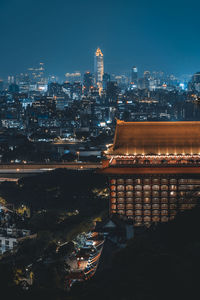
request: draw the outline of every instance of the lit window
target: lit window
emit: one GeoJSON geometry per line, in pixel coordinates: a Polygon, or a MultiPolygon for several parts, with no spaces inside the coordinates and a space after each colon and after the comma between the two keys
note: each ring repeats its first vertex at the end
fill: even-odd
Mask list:
{"type": "Polygon", "coordinates": [[[132,191],[133,190],[133,186],[131,185],[127,185],[126,188],[127,191],[132,191]]]}
{"type": "Polygon", "coordinates": [[[157,191],[161,188],[160,187],[159,185],[153,185],[152,188],[152,190],[157,191]]]}
{"type": "Polygon", "coordinates": [[[151,190],[151,186],[149,185],[144,185],[144,190],[147,191],[151,190]]]}

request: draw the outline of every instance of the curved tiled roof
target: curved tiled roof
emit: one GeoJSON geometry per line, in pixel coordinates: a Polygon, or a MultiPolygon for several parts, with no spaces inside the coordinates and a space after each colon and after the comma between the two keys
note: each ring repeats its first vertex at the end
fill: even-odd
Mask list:
{"type": "Polygon", "coordinates": [[[115,135],[113,145],[108,152],[110,154],[120,155],[131,154],[200,154],[200,121],[172,122],[126,122],[117,120],[115,135]]]}

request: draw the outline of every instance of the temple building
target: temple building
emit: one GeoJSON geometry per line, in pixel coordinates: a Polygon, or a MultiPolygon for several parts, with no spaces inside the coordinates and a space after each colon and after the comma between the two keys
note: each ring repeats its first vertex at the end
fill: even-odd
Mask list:
{"type": "Polygon", "coordinates": [[[110,185],[110,215],[117,214],[133,220],[135,226],[149,225],[155,222],[166,222],[173,219],[178,211],[182,211],[193,207],[198,203],[200,195],[200,122],[126,122],[117,120],[116,128],[113,145],[109,147],[106,152],[106,159],[103,163],[102,173],[108,176],[110,185]]]}

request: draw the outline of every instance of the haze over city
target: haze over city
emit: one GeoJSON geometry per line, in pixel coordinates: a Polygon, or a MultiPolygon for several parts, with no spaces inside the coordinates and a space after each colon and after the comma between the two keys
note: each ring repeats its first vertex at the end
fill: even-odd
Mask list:
{"type": "Polygon", "coordinates": [[[198,1],[175,1],[170,0],[163,4],[159,0],[151,1],[146,0],[138,1],[107,1],[95,2],[90,0],[73,2],[63,0],[53,1],[25,0],[15,1],[1,0],[0,7],[1,41],[0,58],[0,76],[4,78],[9,75],[23,72],[40,61],[44,61],[48,67],[48,73],[57,75],[61,77],[68,72],[93,70],[93,54],[98,46],[103,50],[105,59],[106,72],[120,74],[127,71],[135,64],[141,72],[148,70],[162,71],[179,75],[186,74],[191,74],[197,71],[200,65],[199,51],[200,43],[199,38],[198,13],[200,6],[198,1]]]}

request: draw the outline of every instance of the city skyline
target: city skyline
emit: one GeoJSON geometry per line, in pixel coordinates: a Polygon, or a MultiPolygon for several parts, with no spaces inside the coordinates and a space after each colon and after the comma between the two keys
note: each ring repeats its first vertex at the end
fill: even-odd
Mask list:
{"type": "Polygon", "coordinates": [[[107,3],[103,0],[100,7],[89,0],[74,4],[61,0],[56,4],[52,1],[27,1],[21,0],[17,1],[1,1],[0,8],[0,16],[2,28],[1,43],[0,77],[21,72],[30,66],[42,61],[49,64],[49,73],[54,73],[61,76],[67,72],[78,70],[82,72],[93,69],[93,54],[97,47],[101,48],[105,57],[106,73],[122,73],[136,65],[139,70],[162,70],[167,73],[184,74],[197,72],[200,65],[198,34],[198,9],[200,4],[192,0],[189,7],[184,6],[185,1],[168,2],[163,9],[158,1],[150,3],[144,0],[139,3],[133,1],[117,2],[111,0],[107,3]],[[196,10],[192,10],[195,3],[196,10]]]}

